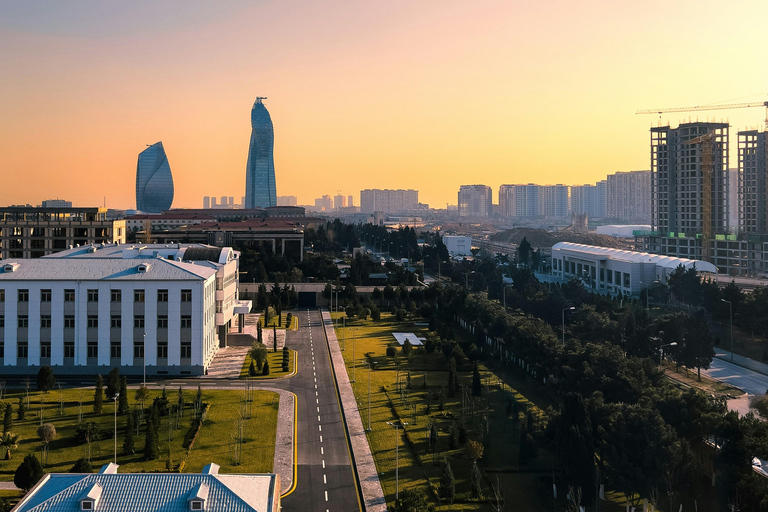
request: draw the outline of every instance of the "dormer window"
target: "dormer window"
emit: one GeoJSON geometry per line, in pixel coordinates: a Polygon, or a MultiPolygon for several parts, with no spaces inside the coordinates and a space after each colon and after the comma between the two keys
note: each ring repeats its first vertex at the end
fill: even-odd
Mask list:
{"type": "Polygon", "coordinates": [[[93,510],[93,501],[89,500],[82,500],[81,503],[81,510],[93,510]]]}
{"type": "Polygon", "coordinates": [[[99,501],[100,497],[102,493],[102,486],[98,483],[93,483],[85,489],[80,500],[80,510],[86,510],[91,511],[95,509],[99,501]]]}
{"type": "Polygon", "coordinates": [[[197,511],[202,511],[203,509],[203,501],[201,500],[191,500],[190,503],[190,510],[197,511]]]}
{"type": "Polygon", "coordinates": [[[201,511],[205,510],[205,502],[208,497],[209,490],[208,486],[205,482],[201,482],[191,489],[190,493],[188,495],[189,510],[194,511],[201,511]]]}

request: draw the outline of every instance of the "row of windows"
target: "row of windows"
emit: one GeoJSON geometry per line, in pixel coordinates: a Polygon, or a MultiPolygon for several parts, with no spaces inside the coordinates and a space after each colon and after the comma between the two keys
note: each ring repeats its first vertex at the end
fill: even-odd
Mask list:
{"type": "MultiPolygon", "coordinates": [[[[112,342],[110,345],[110,358],[120,358],[122,353],[122,347],[120,342],[112,342]]],[[[191,342],[182,342],[180,345],[180,358],[185,359],[191,358],[191,342]]],[[[40,342],[40,358],[51,358],[51,342],[40,342]]],[[[28,358],[28,342],[19,342],[17,345],[17,358],[28,358]]],[[[75,354],[75,347],[74,342],[64,342],[64,358],[74,358],[75,354]]],[[[98,343],[92,342],[87,343],[87,358],[98,358],[98,343]]],[[[168,344],[161,342],[157,344],[157,358],[164,359],[168,358],[168,344]]],[[[144,346],[142,342],[134,342],[133,346],[134,358],[144,358],[144,346]]],[[[0,358],[4,357],[4,342],[0,341],[0,358]]]]}
{"type": "MultiPolygon", "coordinates": [[[[168,329],[168,315],[157,315],[157,329],[168,329]]],[[[17,315],[17,326],[20,328],[29,328],[29,320],[28,315],[17,315]]],[[[51,315],[40,315],[40,328],[51,328],[51,315]]],[[[64,328],[75,328],[75,315],[64,315],[64,328]]],[[[122,328],[122,317],[119,315],[112,315],[110,324],[111,328],[122,328]]],[[[98,315],[87,315],[87,324],[88,328],[98,328],[98,315]]],[[[134,328],[145,328],[145,319],[144,315],[134,315],[134,328]]],[[[192,322],[191,315],[181,315],[181,328],[191,328],[192,322]]],[[[0,328],[5,327],[5,320],[4,315],[0,315],[0,328]]]]}
{"type": "MultiPolygon", "coordinates": [[[[52,290],[43,288],[40,292],[40,302],[50,302],[52,299],[52,290]]],[[[18,302],[29,302],[29,289],[19,289],[17,292],[18,302]]],[[[157,302],[168,302],[169,298],[169,294],[167,289],[157,290],[157,302]]],[[[64,302],[75,302],[75,289],[64,289],[64,302]]],[[[99,290],[90,288],[87,292],[88,298],[88,302],[98,302],[99,290]]],[[[181,292],[181,302],[192,302],[192,289],[183,289],[181,292]]],[[[111,290],[110,295],[111,302],[122,302],[122,290],[111,290]]],[[[134,290],[134,302],[145,302],[145,290],[134,290]]],[[[5,301],[5,290],[0,288],[0,302],[5,301]]]]}

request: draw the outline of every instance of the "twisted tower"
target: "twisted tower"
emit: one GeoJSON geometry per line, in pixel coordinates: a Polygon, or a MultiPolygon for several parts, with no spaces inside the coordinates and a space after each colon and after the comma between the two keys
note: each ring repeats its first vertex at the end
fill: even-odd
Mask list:
{"type": "Polygon", "coordinates": [[[174,195],[174,187],[171,172],[162,142],[157,142],[146,149],[139,154],[136,175],[136,200],[137,210],[148,213],[160,213],[171,208],[174,195]]]}
{"type": "Polygon", "coordinates": [[[261,208],[277,205],[274,164],[273,158],[274,136],[273,126],[270,115],[262,101],[266,97],[257,97],[251,112],[251,120],[252,128],[246,172],[246,181],[245,208],[261,208]]]}

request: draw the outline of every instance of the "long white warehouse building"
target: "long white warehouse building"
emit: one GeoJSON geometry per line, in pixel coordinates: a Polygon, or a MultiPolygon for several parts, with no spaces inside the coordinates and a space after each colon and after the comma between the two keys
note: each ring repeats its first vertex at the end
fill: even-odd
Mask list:
{"type": "Polygon", "coordinates": [[[698,272],[716,274],[717,267],[705,261],[659,255],[655,254],[579,244],[567,242],[559,242],[552,246],[552,274],[564,281],[575,278],[581,279],[586,287],[596,292],[616,294],[635,295],[655,281],[666,282],[668,276],[679,267],[689,268],[694,267],[698,272]]]}

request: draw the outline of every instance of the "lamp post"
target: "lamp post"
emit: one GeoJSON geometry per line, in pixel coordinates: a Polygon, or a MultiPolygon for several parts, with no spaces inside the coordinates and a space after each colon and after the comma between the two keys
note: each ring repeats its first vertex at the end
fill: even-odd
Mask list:
{"type": "Polygon", "coordinates": [[[465,274],[465,291],[468,290],[468,276],[475,273],[475,271],[471,271],[466,273],[465,274]]]}
{"type": "Polygon", "coordinates": [[[372,365],[369,361],[368,366],[368,426],[367,431],[372,431],[371,424],[371,375],[372,365]]]}
{"type": "Polygon", "coordinates": [[[660,349],[659,366],[663,365],[662,364],[663,352],[663,348],[668,346],[672,347],[673,346],[677,346],[677,342],[671,342],[673,343],[665,344],[664,344],[659,347],[660,349]]]}
{"type": "Polygon", "coordinates": [[[734,350],[733,335],[733,321],[732,302],[728,300],[724,299],[721,299],[721,301],[728,303],[729,307],[730,319],[730,329],[731,351],[731,361],[733,362],[734,355],[733,350],[734,350]]]}
{"type": "Polygon", "coordinates": [[[399,499],[399,442],[398,431],[400,427],[404,427],[408,425],[408,423],[400,422],[401,423],[391,422],[385,422],[389,425],[395,428],[396,459],[396,500],[399,499]]]}
{"type": "Polygon", "coordinates": [[[146,345],[146,332],[143,333],[142,350],[143,372],[143,387],[146,387],[146,349],[145,351],[146,345]]]}
{"type": "Polygon", "coordinates": [[[353,363],[353,374],[352,383],[356,382],[356,370],[355,349],[355,328],[352,329],[353,339],[353,355],[352,359],[353,363]]]}
{"type": "Polygon", "coordinates": [[[114,462],[116,465],[117,441],[117,420],[116,422],[118,404],[119,392],[114,395],[114,462]]]}
{"type": "Polygon", "coordinates": [[[565,312],[567,311],[571,311],[577,309],[574,307],[570,307],[568,308],[563,308],[561,314],[562,312],[562,341],[563,347],[565,344],[565,329],[564,331],[565,325],[565,312]]]}

